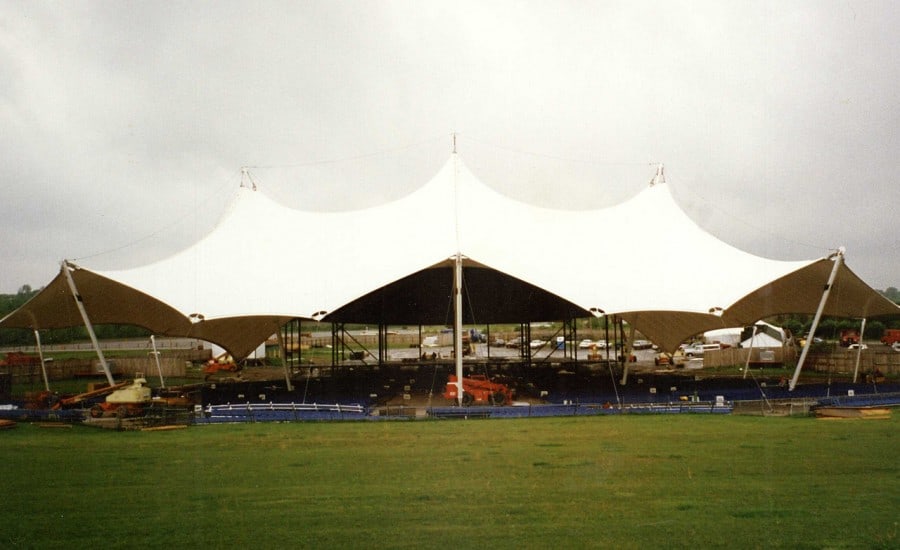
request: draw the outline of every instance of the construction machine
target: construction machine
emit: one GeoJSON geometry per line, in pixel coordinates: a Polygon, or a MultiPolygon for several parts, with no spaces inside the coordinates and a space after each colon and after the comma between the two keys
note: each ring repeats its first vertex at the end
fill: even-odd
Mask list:
{"type": "MultiPolygon", "coordinates": [[[[463,390],[462,405],[469,406],[474,404],[487,405],[506,405],[511,403],[514,395],[512,390],[507,385],[493,381],[484,375],[471,375],[462,379],[463,390]]],[[[454,375],[449,375],[443,397],[454,403],[458,403],[458,378],[454,375]]]]}
{"type": "Polygon", "coordinates": [[[242,370],[242,366],[233,361],[230,356],[226,352],[213,359],[211,359],[204,365],[203,370],[205,376],[205,380],[209,380],[211,377],[220,373],[235,373],[242,370]]]}
{"type": "Polygon", "coordinates": [[[130,385],[122,385],[107,395],[104,401],[93,405],[90,409],[91,418],[100,418],[112,413],[119,418],[123,418],[143,415],[147,406],[152,403],[151,389],[146,384],[146,378],[139,377],[134,379],[130,385]]]}

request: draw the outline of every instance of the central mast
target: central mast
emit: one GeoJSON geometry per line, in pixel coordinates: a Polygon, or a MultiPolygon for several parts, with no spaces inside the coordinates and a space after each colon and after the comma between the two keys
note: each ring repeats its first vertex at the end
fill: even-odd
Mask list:
{"type": "Polygon", "coordinates": [[[454,336],[454,358],[457,389],[458,406],[462,406],[464,397],[463,368],[462,321],[463,317],[462,304],[462,256],[459,235],[459,211],[460,205],[458,173],[459,173],[456,143],[456,133],[452,132],[452,156],[454,164],[453,180],[454,224],[457,251],[454,257],[453,286],[454,318],[453,332],[454,336]]]}
{"type": "Polygon", "coordinates": [[[459,406],[462,406],[464,394],[463,385],[463,362],[462,331],[462,257],[460,253],[457,253],[454,259],[454,279],[453,283],[454,303],[454,348],[455,368],[457,384],[457,396],[459,406]]]}

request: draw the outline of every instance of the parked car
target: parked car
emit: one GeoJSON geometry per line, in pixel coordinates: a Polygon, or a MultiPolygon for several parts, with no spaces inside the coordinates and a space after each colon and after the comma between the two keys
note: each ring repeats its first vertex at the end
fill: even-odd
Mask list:
{"type": "Polygon", "coordinates": [[[529,344],[530,349],[535,349],[540,348],[547,344],[548,343],[544,341],[539,339],[533,339],[529,344]]]}
{"type": "Polygon", "coordinates": [[[654,347],[652,343],[648,340],[635,340],[633,344],[632,349],[639,350],[646,349],[650,349],[654,347]]]}
{"type": "Polygon", "coordinates": [[[848,351],[852,350],[856,350],[860,349],[865,350],[869,348],[866,344],[854,343],[850,344],[847,348],[848,351]]]}
{"type": "Polygon", "coordinates": [[[717,350],[721,349],[721,344],[693,344],[688,346],[683,349],[684,355],[688,357],[693,357],[697,355],[703,355],[707,351],[713,350],[717,350]]]}
{"type": "Polygon", "coordinates": [[[505,344],[507,348],[517,348],[515,349],[521,348],[522,344],[522,340],[520,337],[516,337],[509,340],[505,344]]]}
{"type": "Polygon", "coordinates": [[[581,349],[589,349],[594,346],[595,346],[595,343],[590,339],[584,339],[577,345],[581,349]]]}
{"type": "Polygon", "coordinates": [[[421,347],[439,347],[439,340],[438,336],[427,336],[422,340],[421,347]]]}
{"type": "Polygon", "coordinates": [[[900,352],[900,341],[899,341],[892,343],[892,346],[891,346],[894,351],[900,352]]]}

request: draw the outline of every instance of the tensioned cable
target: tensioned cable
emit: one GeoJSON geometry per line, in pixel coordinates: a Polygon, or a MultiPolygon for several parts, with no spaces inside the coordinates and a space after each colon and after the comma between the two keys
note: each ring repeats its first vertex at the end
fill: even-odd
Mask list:
{"type": "Polygon", "coordinates": [[[607,361],[606,361],[612,384],[618,407],[622,411],[623,404],[618,392],[617,386],[617,382],[612,369],[612,365],[608,358],[608,350],[607,352],[607,361]]]}
{"type": "Polygon", "coordinates": [[[524,156],[528,156],[553,160],[576,163],[613,166],[640,166],[655,165],[659,163],[653,163],[632,161],[628,162],[620,161],[609,161],[558,156],[518,149],[500,145],[466,135],[467,141],[493,148],[524,156]]]}
{"type": "MultiPolygon", "coordinates": [[[[763,388],[752,369],[748,367],[747,368],[757,388],[765,403],[768,408],[769,412],[773,412],[773,407],[768,397],[763,388]]],[[[755,336],[751,335],[751,346],[749,349],[749,354],[753,352],[752,342],[755,336]]]]}
{"type": "Polygon", "coordinates": [[[247,168],[263,169],[276,168],[287,168],[311,166],[349,162],[393,154],[418,147],[422,145],[434,142],[440,139],[446,139],[445,135],[429,138],[406,145],[394,148],[385,149],[353,156],[338,158],[316,160],[297,163],[262,165],[248,165],[247,168]]]}
{"type": "Polygon", "coordinates": [[[832,251],[835,247],[822,246],[787,238],[782,234],[775,233],[763,227],[758,226],[745,219],[735,215],[731,212],[729,212],[719,206],[719,203],[713,202],[696,193],[681,181],[678,182],[677,186],[672,186],[671,172],[667,170],[666,175],[670,186],[677,187],[680,191],[684,190],[693,198],[704,204],[705,206],[722,214],[733,220],[737,221],[749,228],[779,239],[783,241],[813,249],[825,251],[832,251]]]}
{"type": "Polygon", "coordinates": [[[457,253],[457,261],[461,261],[460,238],[460,224],[459,220],[460,210],[460,192],[458,183],[459,181],[459,172],[458,159],[454,149],[453,176],[453,188],[454,196],[453,200],[454,204],[453,206],[454,210],[453,214],[454,218],[454,230],[457,253]]]}
{"type": "Polygon", "coordinates": [[[431,383],[431,387],[428,396],[428,406],[431,407],[432,403],[436,381],[437,373],[437,364],[433,364],[433,374],[431,383]]]}
{"type": "MultiPolygon", "coordinates": [[[[242,177],[245,169],[253,168],[255,169],[284,168],[310,166],[350,162],[392,154],[411,149],[447,138],[443,135],[439,137],[431,137],[406,145],[394,148],[380,150],[369,153],[340,158],[326,159],[297,163],[269,165],[244,165],[238,173],[238,181],[243,182],[242,177]]],[[[171,222],[144,236],[116,247],[73,258],[72,261],[80,261],[120,251],[131,247],[151,239],[181,223],[186,219],[193,215],[186,212],[176,218],[171,222]]],[[[217,186],[199,202],[206,203],[219,193],[217,186]]],[[[234,177],[228,179],[231,182],[234,177]]]]}
{"type": "Polygon", "coordinates": [[[477,325],[474,308],[472,302],[471,295],[468,290],[467,281],[463,275],[462,279],[462,283],[461,287],[466,291],[466,301],[469,307],[471,316],[472,324],[477,325]]]}
{"type": "Polygon", "coordinates": [[[451,290],[445,313],[444,324],[446,326],[453,323],[447,323],[450,319],[451,312],[454,306],[453,289],[451,283],[451,290]]]}
{"type": "Polygon", "coordinates": [[[311,377],[309,371],[307,373],[305,386],[303,394],[303,404],[306,404],[306,402],[308,391],[309,382],[311,377]]]}
{"type": "MultiPolygon", "coordinates": [[[[558,156],[511,148],[466,135],[467,141],[515,154],[565,162],[587,164],[602,166],[642,166],[659,164],[654,162],[640,162],[608,161],[558,156]]],[[[744,219],[724,210],[716,204],[695,193],[687,187],[679,184],[679,189],[684,189],[693,197],[715,210],[735,220],[752,229],[780,239],[787,242],[814,249],[828,251],[834,247],[822,246],[786,238],[782,235],[757,226],[744,219]]],[[[671,176],[671,172],[667,172],[667,176],[671,176]]]]}
{"type": "MultiPolygon", "coordinates": [[[[77,258],[72,258],[72,261],[79,261],[93,258],[126,249],[153,238],[169,229],[182,223],[187,219],[194,217],[196,214],[194,208],[180,215],[171,222],[144,236],[119,246],[90,254],[81,256],[77,258]]],[[[208,202],[215,196],[219,194],[219,187],[216,187],[201,199],[200,203],[204,204],[208,202]]],[[[236,174],[239,182],[242,174],[239,170],[236,174]]],[[[229,185],[234,186],[230,182],[234,180],[234,174],[229,179],[229,185]]]]}
{"type": "MultiPolygon", "coordinates": [[[[286,168],[322,165],[357,161],[401,152],[427,144],[446,139],[446,135],[428,138],[399,147],[385,149],[363,154],[338,158],[314,160],[306,162],[264,165],[258,164],[251,164],[241,167],[248,169],[286,168]]],[[[579,159],[542,154],[503,146],[484,140],[467,136],[467,139],[475,143],[518,154],[571,162],[605,165],[644,165],[648,163],[639,163],[605,162],[593,160],[579,159]]],[[[179,216],[171,222],[144,236],[116,247],[77,257],[72,261],[79,261],[109,254],[126,249],[153,238],[167,230],[183,222],[190,215],[186,213],[179,216]]],[[[205,196],[201,202],[206,202],[218,193],[217,187],[205,196]]],[[[457,210],[456,223],[457,243],[459,243],[458,226],[458,208],[457,210]]],[[[459,169],[455,166],[455,177],[459,169]]],[[[242,176],[243,172],[238,172],[238,178],[242,176]]]]}

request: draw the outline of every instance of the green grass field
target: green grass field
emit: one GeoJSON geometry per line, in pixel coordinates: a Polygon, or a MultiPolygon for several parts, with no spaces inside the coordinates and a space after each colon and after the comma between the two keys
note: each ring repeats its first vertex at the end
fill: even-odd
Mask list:
{"type": "Polygon", "coordinates": [[[900,477],[897,440],[898,418],[871,421],[695,415],[633,416],[504,420],[214,425],[167,432],[112,432],[92,428],[52,429],[27,424],[0,433],[0,456],[3,462],[0,548],[94,547],[265,548],[593,548],[708,547],[751,548],[897,548],[900,544],[900,477]]]}

